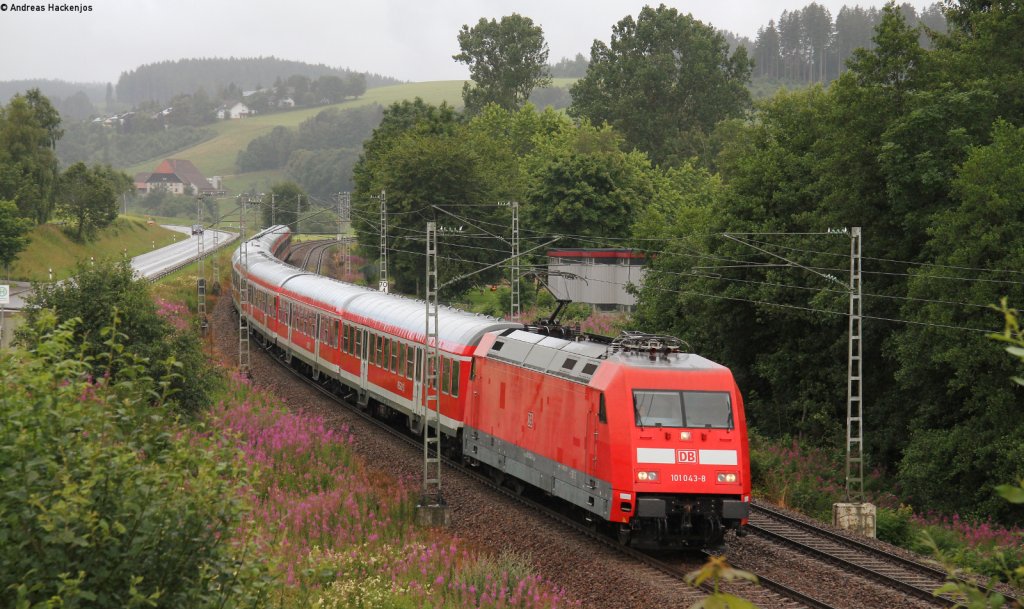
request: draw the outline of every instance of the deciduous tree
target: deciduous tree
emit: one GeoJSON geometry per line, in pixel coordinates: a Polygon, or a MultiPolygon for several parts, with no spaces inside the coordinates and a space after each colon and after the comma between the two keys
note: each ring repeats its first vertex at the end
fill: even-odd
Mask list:
{"type": "Polygon", "coordinates": [[[83,163],[75,163],[60,176],[57,212],[74,223],[74,239],[81,240],[89,237],[98,229],[107,226],[118,216],[118,197],[130,189],[130,179],[125,175],[110,168],[97,165],[90,168],[83,163]]]}
{"type": "Polygon", "coordinates": [[[18,254],[28,246],[29,240],[28,232],[31,226],[31,220],[20,217],[17,206],[13,201],[0,200],[0,271],[4,270],[17,258],[18,254]]]}
{"type": "Polygon", "coordinates": [[[543,35],[543,29],[529,18],[514,13],[498,21],[481,18],[475,26],[463,25],[458,35],[461,52],[452,58],[469,66],[471,79],[476,84],[464,83],[463,98],[467,112],[476,113],[489,103],[494,103],[507,110],[515,109],[524,104],[534,88],[547,86],[551,81],[548,71],[548,47],[543,35]]]}
{"type": "Polygon", "coordinates": [[[589,118],[595,124],[607,122],[623,133],[628,143],[648,153],[654,162],[672,164],[694,155],[704,156],[707,135],[719,120],[740,115],[751,104],[746,85],[753,66],[742,46],[731,55],[725,37],[713,28],[662,4],[656,8],[644,7],[636,19],[629,15],[613,26],[610,44],[594,41],[587,75],[571,88],[573,103],[569,110],[570,115],[589,118]]]}
{"type": "Polygon", "coordinates": [[[308,207],[308,198],[304,190],[297,183],[290,181],[276,183],[272,186],[271,191],[263,196],[261,213],[264,226],[277,225],[287,225],[294,231],[298,230],[298,222],[301,212],[308,207]],[[306,202],[304,206],[303,202],[304,198],[306,202]]]}
{"type": "Polygon", "coordinates": [[[32,89],[25,95],[16,95],[6,107],[0,108],[0,199],[14,200],[21,215],[32,219],[37,223],[45,222],[53,211],[55,191],[59,172],[54,147],[64,132],[60,127],[60,116],[47,99],[36,89],[32,89]]]}

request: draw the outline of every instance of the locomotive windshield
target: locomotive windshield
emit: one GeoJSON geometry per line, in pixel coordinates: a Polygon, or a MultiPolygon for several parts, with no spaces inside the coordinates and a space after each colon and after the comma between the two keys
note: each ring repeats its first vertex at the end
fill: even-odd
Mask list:
{"type": "Polygon", "coordinates": [[[710,428],[717,429],[733,429],[733,421],[730,396],[727,392],[679,391],[637,390],[633,392],[635,421],[636,425],[640,427],[710,428]]]}

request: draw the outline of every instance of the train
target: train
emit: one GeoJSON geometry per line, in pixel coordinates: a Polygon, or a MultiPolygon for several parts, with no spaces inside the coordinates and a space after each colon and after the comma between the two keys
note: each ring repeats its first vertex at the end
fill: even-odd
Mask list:
{"type": "MultiPolygon", "coordinates": [[[[748,438],[742,397],[730,369],[684,349],[677,339],[630,331],[609,342],[554,324],[524,324],[441,306],[438,311],[437,332],[440,360],[437,396],[443,452],[483,469],[515,490],[531,489],[552,497],[626,544],[640,549],[720,548],[728,531],[743,535],[750,509],[751,487],[748,438]]],[[[236,313],[245,316],[255,341],[377,415],[406,425],[413,433],[422,434],[426,411],[424,379],[425,302],[332,279],[289,265],[278,258],[290,243],[291,231],[284,225],[262,230],[235,250],[232,259],[232,297],[236,313]]]]}

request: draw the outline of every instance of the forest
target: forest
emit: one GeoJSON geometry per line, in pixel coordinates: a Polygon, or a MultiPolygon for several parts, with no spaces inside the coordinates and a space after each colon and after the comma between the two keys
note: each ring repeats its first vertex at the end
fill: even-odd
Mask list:
{"type": "MultiPolygon", "coordinates": [[[[732,47],[743,45],[756,64],[752,76],[756,79],[760,77],[794,83],[828,83],[839,77],[846,69],[846,64],[856,49],[870,49],[874,47],[873,35],[885,12],[875,7],[844,6],[833,16],[826,7],[816,3],[811,3],[800,9],[782,12],[778,20],[773,20],[759,29],[754,41],[726,33],[732,47]]],[[[904,3],[896,7],[910,27],[918,29],[919,44],[929,50],[932,44],[931,33],[944,34],[948,29],[941,3],[931,4],[919,13],[912,5],[904,3]]]]}
{"type": "MultiPolygon", "coordinates": [[[[632,323],[636,329],[677,335],[699,353],[730,366],[746,396],[748,415],[759,435],[842,451],[845,443],[851,228],[861,226],[865,436],[872,491],[890,490],[915,508],[1022,524],[1023,511],[994,495],[993,487],[1024,475],[1024,417],[1020,416],[1021,388],[1011,383],[1016,364],[987,335],[1002,330],[1003,316],[993,308],[1005,296],[1013,307],[1024,301],[1024,68],[1024,16],[1012,1],[947,6],[948,31],[924,30],[892,3],[882,10],[869,49],[854,50],[830,86],[813,85],[753,103],[746,85],[759,64],[714,29],[668,7],[648,8],[613,25],[610,43],[595,42],[585,76],[574,85],[568,115],[496,101],[470,113],[413,101],[389,106],[354,169],[353,219],[365,254],[372,259],[379,247],[377,194],[386,191],[389,214],[389,279],[401,292],[422,292],[422,230],[426,219],[455,227],[439,237],[442,283],[508,256],[508,246],[493,237],[508,234],[509,212],[501,201],[520,201],[523,252],[557,239],[557,247],[635,247],[647,253],[649,269],[632,323]]],[[[486,98],[502,81],[480,79],[474,99],[486,98]]],[[[500,269],[476,276],[474,281],[499,281],[500,269]]],[[[468,284],[454,283],[450,300],[468,284]]]]}
{"type": "MultiPolygon", "coordinates": [[[[299,76],[312,80],[325,76],[349,77],[357,73],[348,70],[269,57],[254,58],[230,58],[186,59],[147,64],[121,74],[115,88],[118,102],[131,105],[147,102],[163,103],[180,94],[191,94],[202,89],[210,96],[222,99],[229,97],[226,93],[233,86],[239,91],[268,87],[276,81],[294,76],[299,76]]],[[[396,79],[375,74],[365,74],[366,88],[398,83],[396,79]]]]}

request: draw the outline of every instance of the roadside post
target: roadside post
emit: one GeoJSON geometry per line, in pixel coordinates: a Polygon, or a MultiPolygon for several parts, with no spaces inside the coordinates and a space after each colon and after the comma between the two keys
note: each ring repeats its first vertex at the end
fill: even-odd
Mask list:
{"type": "Polygon", "coordinates": [[[3,339],[5,319],[5,311],[6,307],[10,302],[10,286],[7,284],[0,284],[0,348],[3,348],[3,339]]]}

